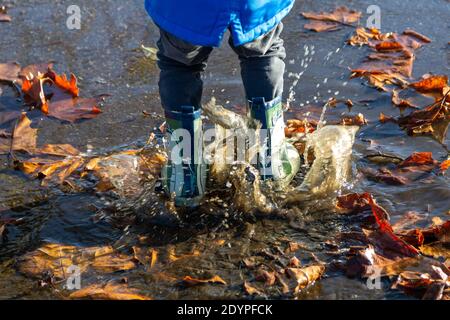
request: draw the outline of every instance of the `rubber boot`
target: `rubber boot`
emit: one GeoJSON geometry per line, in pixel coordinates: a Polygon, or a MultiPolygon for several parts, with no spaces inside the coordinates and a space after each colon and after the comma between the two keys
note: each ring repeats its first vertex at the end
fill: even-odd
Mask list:
{"type": "Polygon", "coordinates": [[[262,126],[260,141],[260,151],[257,156],[257,166],[260,171],[262,181],[269,180],[274,180],[277,189],[282,189],[288,186],[298,172],[300,167],[300,157],[298,152],[295,147],[287,142],[285,136],[285,126],[281,98],[279,97],[267,103],[264,98],[253,98],[249,103],[251,117],[261,122],[262,126]]]}
{"type": "Polygon", "coordinates": [[[201,114],[201,110],[197,110],[193,107],[181,107],[181,112],[170,111],[166,112],[166,117],[168,137],[168,144],[167,148],[168,156],[168,162],[162,171],[162,182],[163,188],[167,195],[174,198],[176,207],[187,207],[191,208],[199,206],[200,202],[204,195],[206,182],[206,168],[203,157],[203,132],[201,114]]]}

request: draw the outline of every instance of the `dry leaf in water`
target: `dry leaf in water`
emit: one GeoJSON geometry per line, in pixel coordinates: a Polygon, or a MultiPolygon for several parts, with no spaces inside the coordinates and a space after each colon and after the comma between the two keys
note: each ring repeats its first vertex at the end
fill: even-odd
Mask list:
{"type": "Polygon", "coordinates": [[[302,12],[301,14],[307,19],[323,21],[334,22],[341,24],[351,24],[355,23],[359,21],[361,17],[361,12],[349,9],[345,5],[337,8],[331,12],[322,12],[318,13],[310,12],[302,12]]]}
{"type": "Polygon", "coordinates": [[[57,279],[66,279],[69,274],[69,268],[74,265],[77,265],[82,273],[87,271],[90,268],[102,273],[110,273],[118,271],[125,271],[135,268],[135,264],[132,260],[132,258],[115,251],[112,247],[94,247],[80,248],[73,246],[68,246],[56,244],[47,244],[32,252],[26,254],[19,259],[18,268],[21,273],[31,277],[40,277],[48,271],[57,279]]]}
{"type": "Polygon", "coordinates": [[[153,300],[146,296],[139,294],[137,290],[129,288],[127,284],[119,284],[107,283],[106,285],[102,284],[95,284],[74,292],[70,294],[69,298],[76,300],[84,299],[101,300],[153,300]]]}
{"type": "Polygon", "coordinates": [[[0,81],[11,82],[17,82],[19,79],[19,73],[21,69],[20,65],[16,62],[9,62],[5,63],[0,63],[0,81]]]}
{"type": "Polygon", "coordinates": [[[304,29],[311,30],[317,32],[334,31],[339,29],[340,24],[331,22],[313,20],[313,21],[310,22],[304,25],[304,29]]]}
{"type": "Polygon", "coordinates": [[[262,295],[262,292],[255,287],[250,284],[249,282],[245,281],[243,286],[244,290],[247,295],[258,295],[256,296],[262,295]]]}
{"type": "Polygon", "coordinates": [[[287,268],[286,271],[289,276],[297,281],[297,286],[293,292],[297,293],[308,286],[312,284],[316,281],[321,278],[325,271],[325,266],[321,265],[314,265],[316,266],[311,266],[303,268],[287,268]]]}
{"type": "Polygon", "coordinates": [[[31,120],[27,116],[23,112],[17,124],[14,129],[12,136],[11,151],[17,151],[24,152],[32,154],[36,150],[37,138],[37,129],[33,129],[31,126],[31,120]]]}
{"type": "Polygon", "coordinates": [[[182,281],[183,285],[188,286],[193,286],[207,284],[219,284],[226,285],[227,283],[219,276],[215,276],[211,278],[207,279],[197,279],[190,276],[186,276],[182,281]]]}

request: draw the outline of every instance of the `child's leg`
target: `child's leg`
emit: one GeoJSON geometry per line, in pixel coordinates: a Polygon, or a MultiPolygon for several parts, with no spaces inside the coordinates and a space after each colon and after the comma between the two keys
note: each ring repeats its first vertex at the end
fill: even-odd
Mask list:
{"type": "Polygon", "coordinates": [[[161,36],[158,42],[158,65],[160,69],[160,79],[159,83],[160,93],[163,108],[167,111],[179,111],[180,106],[194,106],[197,110],[201,105],[201,99],[203,88],[203,82],[200,75],[205,71],[207,60],[213,48],[207,47],[195,46],[160,29],[161,36]]]}
{"type": "Polygon", "coordinates": [[[213,48],[195,46],[161,30],[161,37],[158,43],[159,50],[158,55],[158,64],[161,70],[159,83],[161,100],[165,113],[168,130],[168,162],[162,171],[162,178],[163,186],[167,194],[175,197],[175,205],[193,207],[198,206],[205,192],[206,174],[203,159],[203,138],[201,112],[201,101],[203,86],[201,75],[206,67],[206,61],[213,48]]]}
{"type": "Polygon", "coordinates": [[[264,97],[266,101],[271,101],[282,96],[284,83],[283,78],[285,67],[284,59],[286,58],[286,54],[284,46],[284,42],[280,37],[284,25],[281,23],[267,34],[251,42],[235,48],[230,37],[230,44],[234,51],[238,54],[241,64],[241,73],[246,93],[247,99],[250,100],[257,97],[264,97]]]}
{"type": "Polygon", "coordinates": [[[299,170],[300,162],[299,154],[294,147],[285,141],[283,109],[282,108],[283,80],[286,54],[283,41],[280,37],[284,25],[281,23],[265,35],[251,42],[238,47],[233,46],[232,38],[230,43],[234,50],[239,56],[241,63],[241,72],[251,116],[261,122],[265,133],[261,135],[260,144],[262,148],[257,157],[258,166],[263,180],[275,180],[281,188],[289,184],[299,170]]]}

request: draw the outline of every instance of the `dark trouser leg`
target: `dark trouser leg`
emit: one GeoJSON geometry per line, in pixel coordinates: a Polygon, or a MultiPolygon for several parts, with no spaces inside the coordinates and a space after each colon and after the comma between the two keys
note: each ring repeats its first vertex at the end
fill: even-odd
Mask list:
{"type": "Polygon", "coordinates": [[[158,65],[160,69],[160,79],[159,83],[160,93],[163,108],[167,111],[179,111],[181,106],[194,106],[197,110],[201,105],[201,99],[203,88],[203,83],[201,76],[205,69],[207,64],[207,60],[212,50],[210,47],[195,46],[172,35],[160,29],[161,36],[158,42],[158,65]]]}
{"type": "Polygon", "coordinates": [[[238,54],[241,64],[241,73],[246,93],[247,99],[251,100],[253,98],[260,97],[264,97],[266,101],[271,101],[274,99],[282,96],[284,83],[283,78],[285,67],[284,59],[286,58],[286,54],[283,41],[280,36],[283,29],[283,24],[281,23],[267,34],[251,42],[241,46],[235,47],[230,37],[230,44],[234,51],[238,54]]]}

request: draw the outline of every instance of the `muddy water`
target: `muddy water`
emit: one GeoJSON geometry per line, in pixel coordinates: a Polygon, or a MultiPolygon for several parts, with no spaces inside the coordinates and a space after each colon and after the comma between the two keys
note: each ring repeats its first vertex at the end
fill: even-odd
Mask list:
{"type": "MultiPolygon", "coordinates": [[[[54,289],[40,288],[35,280],[20,275],[14,267],[14,259],[48,242],[80,246],[113,245],[128,253],[135,244],[155,247],[163,254],[154,273],[139,268],[125,273],[99,276],[87,274],[82,278],[82,285],[127,277],[129,285],[154,298],[162,299],[201,298],[243,298],[242,281],[252,279],[253,273],[242,267],[242,259],[256,255],[263,250],[286,246],[287,241],[299,241],[307,247],[298,256],[306,264],[314,260],[312,252],[322,261],[329,262],[334,258],[327,253],[324,242],[351,228],[350,222],[328,210],[319,202],[308,208],[303,208],[287,219],[263,219],[237,212],[230,207],[230,190],[211,190],[210,203],[191,215],[182,228],[160,227],[147,220],[113,214],[99,220],[99,208],[105,207],[106,199],[89,193],[67,195],[57,190],[46,190],[8,167],[6,158],[2,158],[0,166],[0,213],[3,218],[18,219],[19,223],[8,227],[7,236],[0,240],[0,299],[23,298],[62,298],[54,289]],[[164,280],[159,275],[164,274],[179,279],[187,275],[202,277],[218,274],[227,281],[228,286],[204,286],[186,289],[164,280]],[[163,256],[173,248],[179,254],[200,250],[202,255],[170,264],[163,256]]],[[[147,137],[162,121],[157,89],[158,73],[154,64],[145,60],[139,48],[142,44],[154,47],[158,31],[147,19],[141,0],[127,1],[62,1],[37,0],[33,1],[10,1],[13,24],[0,24],[0,61],[16,60],[24,65],[55,59],[58,71],[73,72],[79,76],[82,95],[89,96],[105,93],[111,94],[104,106],[104,113],[96,119],[72,125],[41,117],[37,112],[31,114],[39,129],[39,143],[69,143],[82,150],[108,150],[143,143],[147,137]],[[82,10],[82,29],[78,31],[67,30],[65,23],[67,6],[78,3],[82,10]]],[[[362,85],[360,80],[348,81],[348,67],[356,66],[365,54],[366,50],[342,46],[352,29],[348,27],[336,32],[316,34],[303,30],[303,19],[297,14],[304,10],[321,11],[343,4],[365,12],[368,5],[377,4],[382,8],[382,31],[402,31],[409,26],[434,40],[418,52],[414,72],[415,78],[429,72],[448,75],[450,66],[447,29],[450,6],[446,0],[419,1],[328,1],[298,1],[291,15],[286,19],[284,36],[288,53],[286,78],[288,88],[296,78],[287,75],[302,73],[289,113],[290,117],[299,116],[310,110],[307,105],[326,100],[332,96],[355,101],[353,113],[363,113],[370,122],[357,133],[353,161],[356,173],[351,190],[371,192],[392,215],[393,223],[407,212],[413,210],[429,216],[448,217],[450,192],[448,177],[442,176],[425,179],[403,186],[390,186],[366,180],[357,170],[370,165],[364,156],[379,152],[405,157],[415,151],[432,151],[435,159],[442,160],[448,154],[439,143],[428,137],[408,137],[394,124],[380,125],[377,121],[379,113],[398,115],[398,110],[392,107],[389,96],[362,85]],[[306,64],[305,50],[310,58],[306,64]]],[[[231,50],[225,47],[213,53],[205,79],[205,103],[214,95],[223,106],[243,105],[244,98],[239,73],[239,66],[231,50]]],[[[383,290],[369,290],[363,281],[347,278],[338,272],[329,271],[325,278],[302,293],[300,299],[403,299],[408,297],[383,285],[383,290]]],[[[19,105],[11,88],[1,86],[0,111],[11,110],[19,105]]],[[[162,201],[156,197],[150,210],[168,213],[162,201]]],[[[274,288],[267,293],[270,298],[285,297],[274,288]]],[[[330,115],[347,112],[346,107],[338,106],[330,115]]],[[[449,146],[448,136],[443,143],[449,146]]]]}

